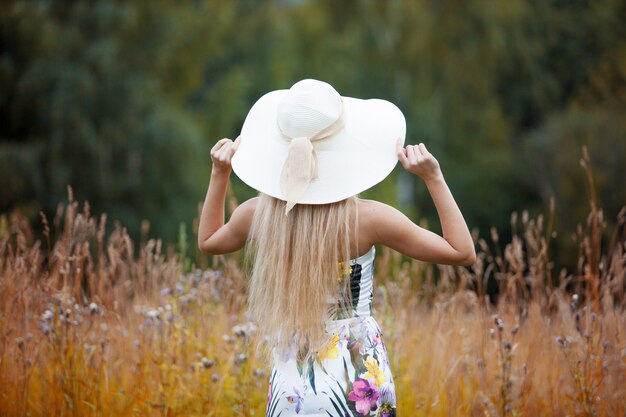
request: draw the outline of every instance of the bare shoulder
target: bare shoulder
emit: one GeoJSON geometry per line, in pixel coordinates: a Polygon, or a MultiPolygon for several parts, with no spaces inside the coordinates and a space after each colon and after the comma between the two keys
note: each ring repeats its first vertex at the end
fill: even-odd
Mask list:
{"type": "Polygon", "coordinates": [[[389,205],[375,200],[362,199],[358,199],[358,217],[359,239],[360,243],[369,245],[381,243],[385,243],[381,240],[380,231],[386,229],[392,224],[396,223],[404,216],[400,211],[389,205]]]}
{"type": "Polygon", "coordinates": [[[253,215],[257,205],[259,197],[254,197],[245,201],[238,205],[233,213],[233,215],[235,211],[239,212],[239,215],[244,216],[251,216],[253,215]]]}
{"type": "Polygon", "coordinates": [[[249,229],[253,219],[255,210],[258,203],[258,197],[254,197],[247,200],[238,205],[233,212],[229,221],[229,222],[238,224],[245,229],[249,229]]]}
{"type": "Polygon", "coordinates": [[[248,238],[256,205],[256,197],[242,203],[234,209],[227,223],[217,229],[205,240],[199,243],[200,250],[208,254],[221,254],[230,253],[240,249],[244,246],[248,238]]]}
{"type": "Polygon", "coordinates": [[[369,225],[377,224],[380,220],[384,220],[384,216],[396,215],[401,214],[397,209],[387,204],[374,200],[362,199],[358,199],[359,221],[363,221],[369,225]]]}

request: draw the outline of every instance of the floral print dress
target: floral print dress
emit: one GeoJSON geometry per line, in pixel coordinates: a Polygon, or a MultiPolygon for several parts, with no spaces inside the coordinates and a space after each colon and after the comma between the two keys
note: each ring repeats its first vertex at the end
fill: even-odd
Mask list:
{"type": "Polygon", "coordinates": [[[380,328],[371,314],[375,250],[373,246],[366,254],[349,262],[350,282],[353,310],[347,317],[327,322],[328,341],[316,352],[316,358],[305,362],[296,360],[293,354],[282,358],[274,357],[274,366],[270,375],[266,417],[302,416],[347,417],[370,416],[389,417],[396,416],[395,390],[386,350],[380,328]]]}

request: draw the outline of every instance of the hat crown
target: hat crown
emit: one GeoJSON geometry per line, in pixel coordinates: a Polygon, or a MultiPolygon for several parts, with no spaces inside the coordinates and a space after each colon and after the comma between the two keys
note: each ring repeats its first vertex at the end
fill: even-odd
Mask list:
{"type": "Polygon", "coordinates": [[[278,125],[283,134],[289,138],[304,137],[312,137],[334,123],[341,117],[343,106],[340,94],[329,84],[318,80],[306,79],[293,85],[283,100],[277,106],[277,119],[278,125]]]}

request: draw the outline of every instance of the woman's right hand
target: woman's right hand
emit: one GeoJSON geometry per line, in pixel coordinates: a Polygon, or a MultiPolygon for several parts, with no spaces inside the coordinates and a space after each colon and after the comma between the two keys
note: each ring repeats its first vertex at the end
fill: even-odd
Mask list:
{"type": "Polygon", "coordinates": [[[235,141],[225,138],[218,141],[213,147],[210,152],[214,170],[230,173],[231,169],[231,160],[239,145],[240,141],[240,136],[235,141]]]}
{"type": "Polygon", "coordinates": [[[442,174],[439,163],[433,155],[428,151],[423,143],[416,145],[409,145],[402,147],[401,139],[398,139],[396,149],[398,158],[403,168],[427,181],[440,178],[442,174]]]}

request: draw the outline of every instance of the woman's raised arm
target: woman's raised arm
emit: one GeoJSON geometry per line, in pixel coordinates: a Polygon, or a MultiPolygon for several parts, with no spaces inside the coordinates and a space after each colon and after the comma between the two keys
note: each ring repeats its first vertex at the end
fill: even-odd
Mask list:
{"type": "Polygon", "coordinates": [[[406,170],[421,177],[425,182],[437,210],[441,224],[443,237],[416,225],[402,213],[391,207],[381,203],[373,205],[375,224],[375,240],[411,257],[416,259],[443,264],[460,265],[470,265],[475,262],[476,256],[473,240],[460,210],[457,205],[445,181],[438,162],[428,151],[422,143],[416,146],[409,145],[405,148],[398,142],[397,149],[398,159],[406,170]]]}
{"type": "Polygon", "coordinates": [[[198,246],[201,251],[208,254],[220,254],[232,252],[240,249],[245,245],[253,216],[256,199],[248,200],[237,207],[232,214],[230,220],[225,225],[225,214],[224,210],[226,189],[232,169],[231,160],[239,144],[239,140],[222,139],[211,149],[212,169],[211,176],[198,227],[198,246]]]}

